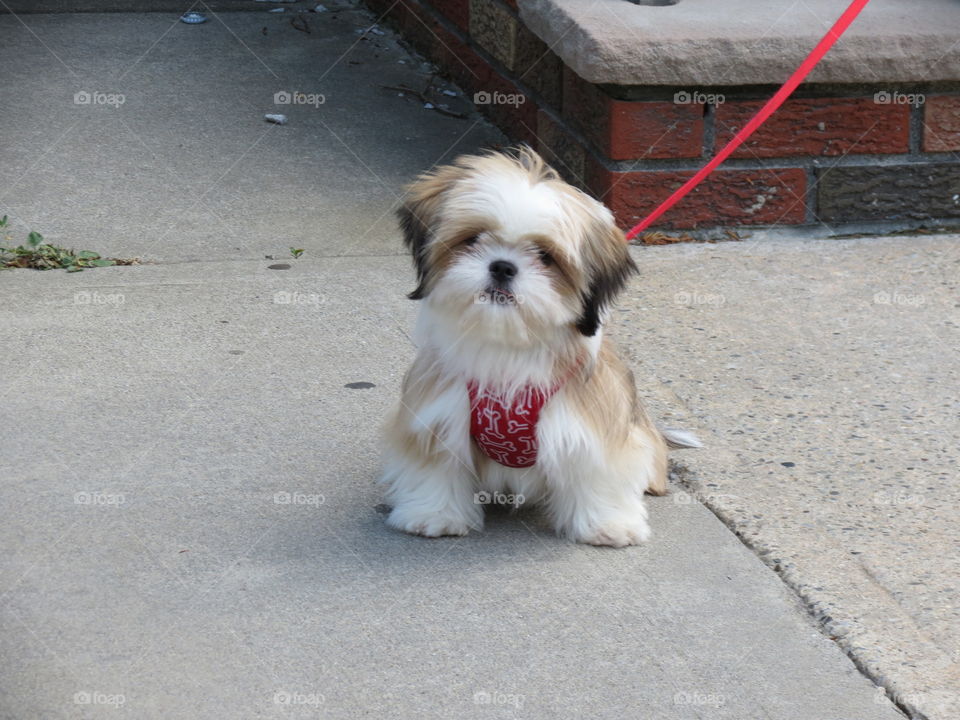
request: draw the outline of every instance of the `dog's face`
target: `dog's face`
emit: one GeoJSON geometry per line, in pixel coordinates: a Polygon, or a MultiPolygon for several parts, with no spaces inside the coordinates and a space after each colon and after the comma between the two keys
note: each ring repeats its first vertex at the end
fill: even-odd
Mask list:
{"type": "Polygon", "coordinates": [[[430,303],[433,310],[452,318],[463,333],[478,333],[489,339],[513,345],[530,345],[558,328],[573,327],[586,336],[595,335],[604,309],[635,269],[622,234],[605,207],[562,181],[534,152],[524,149],[516,155],[496,154],[464,157],[419,179],[409,187],[408,200],[399,211],[405,242],[413,253],[420,284],[409,296],[430,303]]]}

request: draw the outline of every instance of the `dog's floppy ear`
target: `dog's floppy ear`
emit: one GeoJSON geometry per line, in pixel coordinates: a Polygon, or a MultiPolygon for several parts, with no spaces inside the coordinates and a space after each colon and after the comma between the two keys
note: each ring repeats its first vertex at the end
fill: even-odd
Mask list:
{"type": "Polygon", "coordinates": [[[427,295],[430,276],[429,248],[433,231],[438,220],[438,212],[442,203],[443,195],[464,172],[461,166],[446,166],[422,175],[406,188],[407,193],[403,204],[397,210],[404,243],[412,255],[418,278],[418,286],[407,296],[412,299],[421,299],[427,295]]]}
{"type": "Polygon", "coordinates": [[[418,278],[418,286],[407,295],[411,299],[422,299],[426,293],[427,270],[428,266],[426,252],[429,233],[429,220],[425,217],[427,213],[426,208],[415,202],[408,200],[397,211],[404,243],[412,255],[418,278]]]}
{"type": "Polygon", "coordinates": [[[637,272],[637,268],[628,251],[628,245],[623,234],[614,224],[611,218],[606,214],[607,221],[594,223],[595,230],[584,241],[584,256],[587,268],[587,289],[583,296],[583,310],[575,326],[585,336],[594,336],[600,326],[605,309],[609,304],[624,287],[631,274],[637,272]]]}

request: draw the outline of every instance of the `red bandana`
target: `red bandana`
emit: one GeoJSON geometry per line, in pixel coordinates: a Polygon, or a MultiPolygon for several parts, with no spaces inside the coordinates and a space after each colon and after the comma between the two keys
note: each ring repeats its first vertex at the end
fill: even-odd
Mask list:
{"type": "Polygon", "coordinates": [[[505,404],[502,396],[486,391],[480,392],[476,383],[471,381],[468,385],[471,409],[470,434],[485,455],[502,465],[513,468],[526,468],[535,464],[538,450],[536,431],[541,409],[557,390],[559,385],[545,391],[535,388],[528,387],[516,393],[510,405],[505,404]]]}

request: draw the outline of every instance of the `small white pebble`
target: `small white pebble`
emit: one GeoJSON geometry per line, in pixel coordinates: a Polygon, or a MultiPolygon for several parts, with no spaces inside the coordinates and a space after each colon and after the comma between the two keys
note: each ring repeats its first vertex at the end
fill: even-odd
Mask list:
{"type": "Polygon", "coordinates": [[[281,13],[285,12],[285,8],[275,8],[268,11],[270,13],[281,13]]]}
{"type": "Polygon", "coordinates": [[[287,116],[283,114],[265,114],[264,118],[269,122],[280,125],[285,125],[287,122],[287,116]]]}
{"type": "Polygon", "coordinates": [[[425,103],[423,107],[426,109],[433,109],[434,107],[434,105],[433,104],[428,102],[429,103],[425,103]]]}
{"type": "Polygon", "coordinates": [[[323,5],[319,4],[314,7],[313,12],[318,13],[326,12],[327,8],[323,5]]]}
{"type": "Polygon", "coordinates": [[[445,95],[452,97],[456,97],[457,95],[458,94],[454,91],[450,90],[444,90],[441,92],[445,95]]]}

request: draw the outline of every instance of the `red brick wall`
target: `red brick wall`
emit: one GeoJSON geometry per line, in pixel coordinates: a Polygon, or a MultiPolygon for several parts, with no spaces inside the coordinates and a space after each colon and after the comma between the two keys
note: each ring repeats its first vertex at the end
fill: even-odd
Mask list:
{"type": "MultiPolygon", "coordinates": [[[[366,0],[379,13],[458,84],[477,99],[514,96],[515,103],[477,103],[477,107],[512,139],[535,146],[567,179],[607,203],[625,229],[640,220],[692,174],[743,126],[773,91],[750,88],[601,87],[582,80],[522,23],[512,0],[366,0]]],[[[851,88],[819,92],[803,87],[801,96],[789,99],[724,165],[659,221],[657,228],[692,229],[739,226],[801,225],[814,222],[905,221],[960,217],[960,166],[954,153],[960,149],[960,93],[945,92],[924,96],[907,88],[851,88]]]]}
{"type": "MultiPolygon", "coordinates": [[[[905,104],[878,104],[871,98],[810,98],[806,99],[788,99],[732,156],[739,157],[839,156],[854,152],[858,154],[891,154],[908,152],[910,107],[905,104]]],[[[730,101],[716,106],[715,150],[722,148],[749,120],[763,105],[763,101],[730,101]]]]}

